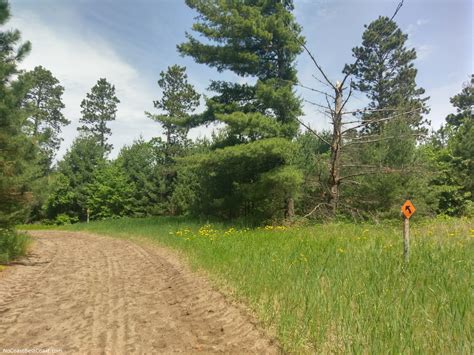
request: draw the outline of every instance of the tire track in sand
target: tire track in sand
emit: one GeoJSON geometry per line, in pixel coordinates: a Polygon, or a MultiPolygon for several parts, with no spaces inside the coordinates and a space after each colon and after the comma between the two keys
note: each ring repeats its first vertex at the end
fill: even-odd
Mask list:
{"type": "Polygon", "coordinates": [[[103,353],[107,354],[196,352],[255,353],[279,353],[278,346],[256,324],[244,310],[225,299],[223,295],[213,289],[204,277],[195,275],[170,251],[155,246],[135,244],[129,241],[83,233],[52,231],[33,232],[35,242],[32,256],[22,265],[15,265],[0,274],[0,348],[57,348],[70,353],[103,353]]]}

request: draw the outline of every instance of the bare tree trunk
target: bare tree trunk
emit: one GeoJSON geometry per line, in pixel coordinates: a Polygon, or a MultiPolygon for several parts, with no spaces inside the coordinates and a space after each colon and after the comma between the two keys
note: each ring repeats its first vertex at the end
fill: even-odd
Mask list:
{"type": "Polygon", "coordinates": [[[333,133],[331,143],[330,172],[329,185],[330,189],[329,194],[329,204],[333,215],[335,215],[337,211],[339,199],[340,182],[341,176],[340,172],[341,164],[342,127],[342,109],[343,103],[342,99],[343,91],[343,84],[338,82],[335,84],[335,106],[333,114],[332,113],[333,133]]]}
{"type": "Polygon", "coordinates": [[[287,200],[286,216],[289,220],[293,219],[295,215],[294,200],[292,197],[289,197],[287,200]]]}
{"type": "MultiPolygon", "coordinates": [[[[300,120],[298,120],[305,128],[319,139],[330,146],[331,150],[328,185],[329,189],[329,195],[327,199],[327,203],[333,216],[335,216],[339,205],[341,181],[349,177],[374,173],[374,171],[359,173],[346,176],[341,176],[341,157],[342,151],[343,135],[365,126],[369,123],[387,121],[397,116],[388,117],[361,123],[359,121],[343,123],[342,119],[344,107],[351,96],[352,90],[352,85],[349,85],[349,92],[344,102],[343,95],[344,84],[348,78],[352,73],[353,69],[361,58],[359,58],[351,65],[352,69],[348,70],[341,83],[338,81],[334,85],[304,42],[299,42],[307,53],[324,80],[321,80],[314,76],[313,77],[320,82],[330,88],[334,89],[335,95],[333,96],[323,91],[305,86],[300,84],[301,87],[323,94],[326,98],[327,103],[327,107],[314,102],[306,101],[327,111],[324,112],[330,113],[333,129],[333,133],[330,142],[310,127],[300,120]],[[343,126],[349,124],[357,123],[357,125],[342,130],[343,126]],[[334,110],[330,103],[329,98],[334,99],[334,110]]],[[[403,0],[401,0],[390,20],[393,20],[403,5],[403,0]]],[[[349,142],[346,146],[351,144],[368,143],[377,141],[382,139],[368,140],[363,141],[349,142]]],[[[319,203],[312,211],[304,216],[307,217],[320,208],[321,205],[326,205],[326,203],[319,203]]],[[[345,112],[345,114],[361,112],[361,110],[350,112],[345,112]]]]}

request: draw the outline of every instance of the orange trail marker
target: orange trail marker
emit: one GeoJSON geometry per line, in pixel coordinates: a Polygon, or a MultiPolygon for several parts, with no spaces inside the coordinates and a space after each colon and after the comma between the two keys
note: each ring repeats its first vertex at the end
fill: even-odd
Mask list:
{"type": "Polygon", "coordinates": [[[401,211],[405,217],[407,219],[408,219],[413,215],[416,210],[416,209],[409,199],[403,205],[401,209],[401,211]]]}
{"type": "Polygon", "coordinates": [[[404,259],[405,263],[408,263],[409,259],[410,250],[409,249],[409,219],[413,214],[416,210],[414,206],[409,199],[402,205],[401,211],[404,216],[404,225],[403,229],[404,245],[404,259]]]}

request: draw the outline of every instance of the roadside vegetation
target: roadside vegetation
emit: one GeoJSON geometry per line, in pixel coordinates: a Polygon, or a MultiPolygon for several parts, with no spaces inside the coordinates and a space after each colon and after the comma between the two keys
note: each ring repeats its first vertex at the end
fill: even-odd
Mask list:
{"type": "Polygon", "coordinates": [[[308,352],[403,353],[469,353],[472,349],[473,299],[472,294],[474,267],[474,225],[471,219],[439,219],[413,222],[411,258],[408,265],[403,264],[402,251],[401,223],[370,224],[332,223],[298,227],[266,226],[252,229],[220,224],[203,224],[183,218],[156,218],[134,219],[125,218],[70,226],[69,230],[81,230],[127,238],[144,238],[184,253],[195,267],[206,271],[217,284],[232,292],[233,296],[251,306],[265,327],[273,331],[285,350],[294,353],[308,352]]]}
{"type": "Polygon", "coordinates": [[[175,63],[157,73],[157,95],[153,111],[142,113],[157,124],[154,138],[131,140],[111,159],[111,125],[121,108],[120,91],[106,78],[99,78],[81,102],[78,132],[63,157],[56,157],[62,140],[62,129],[72,122],[64,115],[63,86],[50,70],[39,65],[29,71],[20,69],[20,63],[31,51],[31,43],[22,39],[19,31],[9,27],[10,3],[0,0],[0,264],[25,254],[28,238],[12,230],[18,223],[22,229],[39,228],[33,223],[94,232],[129,238],[145,238],[183,252],[192,262],[251,306],[266,327],[273,330],[287,352],[424,353],[472,353],[473,296],[474,130],[472,111],[474,100],[474,76],[470,73],[449,100],[454,110],[435,131],[427,121],[429,93],[417,84],[417,51],[396,21],[404,2],[400,2],[393,14],[378,17],[361,29],[361,42],[353,45],[351,63],[340,63],[340,73],[326,73],[319,63],[334,59],[331,53],[312,52],[308,44],[329,40],[304,31],[294,15],[294,1],[251,1],[185,0],[197,17],[184,29],[185,41],[176,45],[179,54],[218,71],[199,85],[208,89],[198,92],[184,67],[175,63]],[[417,208],[412,230],[412,250],[409,265],[402,262],[401,224],[389,222],[408,198],[417,208]],[[297,59],[304,55],[315,65],[313,79],[297,74],[297,59]],[[209,138],[191,140],[188,133],[192,128],[218,126],[209,138]],[[329,122],[329,131],[312,129],[310,121],[314,127],[329,122]],[[253,228],[236,225],[245,219],[253,228]],[[304,102],[317,108],[305,112],[304,102]],[[352,102],[352,93],[359,95],[358,102],[352,102]]]}
{"type": "Polygon", "coordinates": [[[20,232],[10,229],[0,229],[0,264],[7,264],[16,258],[25,254],[30,243],[30,238],[24,233],[20,232]]]}

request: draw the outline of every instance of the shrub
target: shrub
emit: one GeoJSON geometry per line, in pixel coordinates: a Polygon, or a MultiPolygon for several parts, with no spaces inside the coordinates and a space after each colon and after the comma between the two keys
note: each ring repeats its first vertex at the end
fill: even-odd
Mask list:
{"type": "Polygon", "coordinates": [[[30,238],[25,234],[17,232],[11,229],[0,229],[0,263],[8,263],[12,260],[16,258],[25,254],[30,241],[30,238]]]}
{"type": "Polygon", "coordinates": [[[62,213],[62,214],[57,215],[54,220],[54,224],[59,225],[66,225],[74,223],[76,223],[79,221],[77,217],[72,217],[66,214],[62,213]]]}

